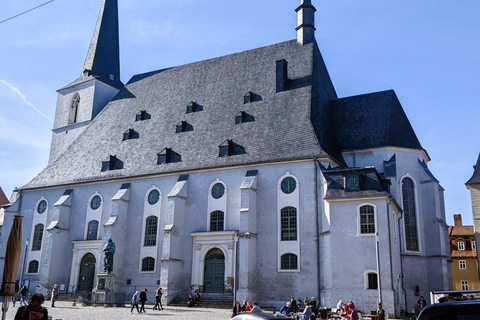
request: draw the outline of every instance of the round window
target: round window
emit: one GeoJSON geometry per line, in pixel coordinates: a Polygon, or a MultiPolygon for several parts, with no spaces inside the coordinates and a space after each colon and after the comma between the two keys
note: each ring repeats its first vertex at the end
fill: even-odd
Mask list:
{"type": "Polygon", "coordinates": [[[212,196],[214,199],[218,199],[222,197],[224,195],[225,189],[224,185],[220,183],[218,183],[214,185],[212,189],[212,196]]]}
{"type": "Polygon", "coordinates": [[[296,181],[292,177],[288,177],[284,179],[283,179],[281,183],[281,187],[282,191],[286,194],[289,194],[293,192],[296,188],[296,181]]]}
{"type": "Polygon", "coordinates": [[[149,193],[148,198],[148,202],[150,205],[154,205],[155,204],[159,201],[159,197],[160,195],[158,190],[153,190],[149,193]]]}
{"type": "Polygon", "coordinates": [[[37,212],[40,214],[43,214],[46,210],[47,206],[47,202],[44,200],[43,200],[38,204],[37,208],[37,212]]]}
{"type": "Polygon", "coordinates": [[[90,205],[92,210],[96,210],[100,207],[101,203],[101,199],[100,196],[97,195],[96,197],[95,195],[91,201],[90,205]]]}

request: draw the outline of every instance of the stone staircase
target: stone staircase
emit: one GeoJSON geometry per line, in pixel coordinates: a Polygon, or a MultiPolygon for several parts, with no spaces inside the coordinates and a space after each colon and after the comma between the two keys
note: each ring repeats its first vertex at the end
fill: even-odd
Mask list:
{"type": "MultiPolygon", "coordinates": [[[[213,293],[201,293],[201,301],[197,305],[197,307],[205,308],[228,309],[232,309],[234,304],[233,299],[233,294],[213,293]]],[[[183,301],[173,301],[169,303],[169,305],[176,306],[186,306],[186,297],[183,301]]]]}

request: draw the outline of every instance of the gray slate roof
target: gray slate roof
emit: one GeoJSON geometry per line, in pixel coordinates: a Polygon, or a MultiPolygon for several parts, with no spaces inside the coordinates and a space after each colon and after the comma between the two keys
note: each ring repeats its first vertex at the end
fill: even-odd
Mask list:
{"type": "Polygon", "coordinates": [[[386,91],[344,98],[332,101],[332,111],[336,134],[342,150],[366,149],[387,146],[399,147],[424,150],[421,145],[394,91],[386,91]]]}
{"type": "Polygon", "coordinates": [[[466,184],[468,185],[473,184],[480,184],[480,153],[475,166],[474,164],[474,172],[471,178],[468,180],[466,184]]]}
{"type": "MultiPolygon", "coordinates": [[[[323,142],[317,135],[310,120],[312,109],[312,75],[314,55],[319,53],[316,44],[300,45],[294,40],[266,47],[172,68],[134,76],[118,94],[98,115],[67,151],[23,188],[32,188],[73,183],[85,181],[138,176],[212,168],[330,156],[321,146],[323,142]],[[288,60],[288,79],[305,79],[305,83],[292,81],[296,85],[276,93],[276,60],[288,60]],[[245,154],[219,158],[219,147],[227,138],[245,149],[245,154]],[[182,162],[157,165],[157,154],[165,148],[169,148],[181,156],[182,162]],[[123,169],[101,172],[102,162],[113,154],[123,163],[123,169]],[[235,117],[242,110],[256,118],[254,122],[235,124],[235,117]],[[175,133],[176,125],[183,120],[193,127],[193,131],[175,133]],[[244,104],[244,95],[250,91],[260,96],[262,100],[244,104]],[[133,128],[139,135],[138,139],[122,141],[124,132],[133,128]],[[187,105],[193,101],[203,107],[202,111],[186,114],[187,105]],[[151,120],[135,121],[135,115],[145,109],[151,116],[151,120]]],[[[324,94],[321,98],[329,102],[329,96],[324,94]]],[[[333,88],[331,83],[325,84],[333,88]]]]}

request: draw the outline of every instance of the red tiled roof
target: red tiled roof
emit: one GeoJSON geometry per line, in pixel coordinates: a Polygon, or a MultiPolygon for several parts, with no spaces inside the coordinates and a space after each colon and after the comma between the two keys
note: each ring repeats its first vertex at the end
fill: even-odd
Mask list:
{"type": "Polygon", "coordinates": [[[9,203],[9,201],[3,191],[1,187],[0,188],[0,206],[4,205],[9,203]]]}

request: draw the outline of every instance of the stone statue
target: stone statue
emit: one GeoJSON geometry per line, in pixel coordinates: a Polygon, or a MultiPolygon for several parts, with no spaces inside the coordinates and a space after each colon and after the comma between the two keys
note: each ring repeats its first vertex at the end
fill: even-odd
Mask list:
{"type": "Polygon", "coordinates": [[[115,251],[115,245],[112,240],[113,239],[109,238],[108,241],[103,250],[104,254],[104,272],[112,273],[113,269],[113,258],[115,251]]]}

